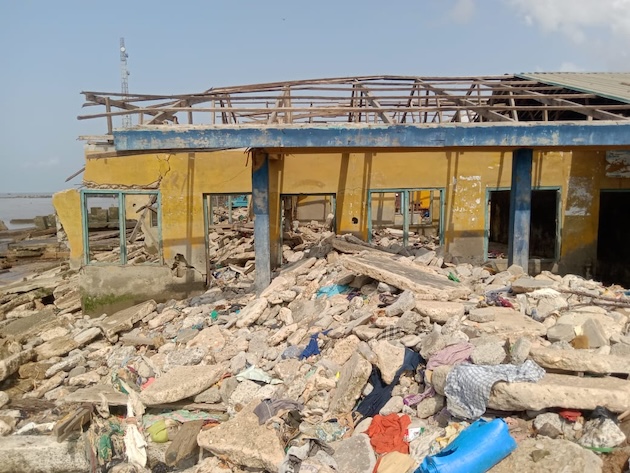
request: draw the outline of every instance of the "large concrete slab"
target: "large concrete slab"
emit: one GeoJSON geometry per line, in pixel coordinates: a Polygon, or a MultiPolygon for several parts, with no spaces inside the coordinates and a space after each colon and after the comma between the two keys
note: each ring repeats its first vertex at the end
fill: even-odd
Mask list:
{"type": "Polygon", "coordinates": [[[192,397],[204,391],[219,381],[226,370],[224,366],[220,365],[196,365],[194,366],[183,366],[175,368],[158,378],[141,393],[140,397],[143,403],[149,406],[169,403],[192,397]]]}
{"type": "Polygon", "coordinates": [[[562,439],[552,439],[542,436],[535,438],[529,438],[519,443],[517,449],[497,465],[490,469],[487,473],[512,473],[516,472],[539,473],[559,472],[566,473],[601,473],[603,462],[595,453],[571,441],[562,439]]]}
{"type": "MultiPolygon", "coordinates": [[[[608,376],[602,377],[581,377],[569,375],[548,373],[536,383],[522,382],[509,383],[501,381],[496,383],[492,389],[488,403],[488,408],[504,411],[540,410],[550,408],[559,408],[583,410],[592,410],[599,406],[603,406],[614,412],[619,413],[630,409],[630,381],[608,376]]],[[[431,381],[437,393],[443,395],[448,374],[452,368],[451,366],[440,366],[433,371],[431,381]]]]}
{"type": "Polygon", "coordinates": [[[630,374],[630,360],[626,357],[611,355],[603,355],[583,350],[561,350],[550,348],[541,347],[531,348],[529,357],[544,368],[575,372],[588,372],[598,374],[630,374]]]}
{"type": "Polygon", "coordinates": [[[510,383],[502,382],[496,383],[491,392],[488,407],[504,411],[521,410],[540,410],[553,407],[582,410],[592,410],[599,406],[603,406],[616,413],[620,413],[630,409],[630,381],[612,377],[582,377],[549,373],[537,383],[510,383]]]}
{"type": "Polygon", "coordinates": [[[0,473],[83,473],[91,470],[85,455],[85,446],[82,440],[74,441],[57,442],[54,436],[12,436],[0,437],[0,473]]]}
{"type": "Polygon", "coordinates": [[[545,336],[547,329],[543,324],[539,323],[515,310],[510,308],[498,307],[487,307],[470,311],[481,316],[485,314],[494,316],[494,320],[487,322],[474,322],[470,320],[463,321],[463,325],[467,327],[468,331],[472,330],[477,332],[476,335],[495,335],[501,338],[518,338],[522,336],[530,337],[541,336],[545,336]]]}
{"type": "Polygon", "coordinates": [[[119,332],[133,328],[134,324],[138,322],[155,310],[157,306],[156,301],[150,300],[117,312],[105,318],[100,324],[104,334],[109,339],[119,332]]]}
{"type": "Polygon", "coordinates": [[[465,297],[470,293],[470,289],[463,285],[450,280],[445,276],[440,275],[409,262],[405,263],[396,260],[391,257],[377,254],[363,254],[356,256],[344,256],[341,260],[343,266],[356,274],[361,274],[396,287],[400,289],[414,291],[416,298],[425,298],[431,300],[452,300],[465,297]]]}
{"type": "Polygon", "coordinates": [[[260,425],[257,416],[253,411],[260,401],[256,400],[246,406],[232,419],[211,429],[201,431],[197,437],[198,446],[209,451],[215,455],[226,459],[235,464],[255,469],[264,469],[268,471],[277,471],[284,458],[284,449],[274,429],[270,429],[264,424],[260,425]]]}
{"type": "Polygon", "coordinates": [[[80,389],[60,398],[60,401],[64,403],[101,403],[101,393],[105,396],[109,405],[121,406],[125,406],[127,403],[128,396],[121,392],[117,391],[110,385],[95,385],[80,389]]]}
{"type": "Polygon", "coordinates": [[[61,325],[61,321],[51,311],[40,311],[39,313],[18,319],[9,323],[0,329],[0,338],[4,338],[17,341],[22,342],[46,330],[48,330],[58,325],[61,325]]]}

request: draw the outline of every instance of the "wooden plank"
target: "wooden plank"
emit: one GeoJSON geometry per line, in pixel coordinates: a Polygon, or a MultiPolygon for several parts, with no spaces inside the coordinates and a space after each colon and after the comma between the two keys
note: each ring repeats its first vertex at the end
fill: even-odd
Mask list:
{"type": "Polygon", "coordinates": [[[204,420],[195,420],[183,424],[171,444],[166,451],[165,456],[165,462],[167,466],[175,466],[182,460],[193,454],[198,450],[197,437],[204,423],[204,420]]]}

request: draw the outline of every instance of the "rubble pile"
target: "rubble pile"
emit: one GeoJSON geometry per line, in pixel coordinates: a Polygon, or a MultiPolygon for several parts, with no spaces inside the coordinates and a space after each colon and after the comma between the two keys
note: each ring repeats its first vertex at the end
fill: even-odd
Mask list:
{"type": "Polygon", "coordinates": [[[40,216],[33,219],[14,220],[10,223],[32,224],[32,227],[9,230],[4,222],[0,219],[0,271],[7,270],[12,267],[37,260],[61,261],[69,256],[68,248],[57,239],[56,219],[54,215],[40,216]]]}
{"type": "Polygon", "coordinates": [[[630,299],[622,287],[608,287],[573,275],[561,276],[546,272],[532,278],[516,265],[506,271],[455,263],[437,249],[407,247],[402,255],[388,248],[321,232],[308,251],[291,247],[295,261],[285,266],[259,295],[221,284],[196,297],[158,304],[151,300],[110,315],[92,318],[82,315],[74,275],[62,267],[5,289],[0,300],[0,471],[224,472],[336,472],[351,473],[431,471],[427,465],[451,460],[444,452],[465,452],[473,441],[475,450],[458,461],[475,462],[475,467],[436,471],[556,471],[573,472],[621,471],[630,453],[626,443],[630,414],[630,299]],[[45,455],[51,458],[48,471],[33,468],[45,455]],[[506,446],[505,452],[495,452],[496,445],[506,446]],[[619,469],[609,469],[614,456],[619,469]]]}

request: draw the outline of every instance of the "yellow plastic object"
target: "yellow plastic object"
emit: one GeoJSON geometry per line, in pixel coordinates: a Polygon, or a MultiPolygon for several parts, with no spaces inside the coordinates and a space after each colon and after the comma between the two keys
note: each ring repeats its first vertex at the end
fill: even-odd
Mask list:
{"type": "Polygon", "coordinates": [[[169,439],[168,432],[166,423],[163,419],[151,425],[147,430],[151,439],[155,443],[166,443],[169,439]]]}

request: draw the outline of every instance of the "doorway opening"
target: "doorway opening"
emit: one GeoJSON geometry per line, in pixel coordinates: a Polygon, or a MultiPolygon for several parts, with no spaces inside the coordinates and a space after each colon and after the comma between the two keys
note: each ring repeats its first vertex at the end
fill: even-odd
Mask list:
{"type": "Polygon", "coordinates": [[[255,268],[254,235],[253,214],[251,203],[251,194],[245,193],[238,194],[204,194],[204,211],[206,250],[206,281],[208,285],[213,284],[227,285],[242,281],[249,283],[253,282],[253,272],[255,268]]]}
{"type": "MultiPolygon", "coordinates": [[[[532,189],[531,204],[531,218],[529,242],[529,259],[551,260],[557,261],[559,253],[559,221],[560,189],[532,189]]],[[[488,194],[488,227],[486,231],[487,239],[487,258],[494,259],[507,259],[509,232],[510,196],[511,190],[490,190],[488,194]]]]}
{"type": "Polygon", "coordinates": [[[369,240],[389,247],[393,244],[409,247],[438,246],[443,243],[443,233],[442,229],[443,221],[443,189],[418,188],[414,189],[371,190],[368,194],[368,203],[369,221],[368,236],[369,240]]]}
{"type": "Polygon", "coordinates": [[[619,284],[625,287],[630,287],[630,248],[627,243],[630,232],[630,222],[627,217],[628,208],[630,208],[630,191],[614,191],[602,190],[600,194],[599,223],[598,230],[597,253],[596,275],[598,279],[606,284],[619,284]]]}
{"type": "Polygon", "coordinates": [[[291,263],[300,260],[304,255],[304,251],[319,243],[323,239],[333,235],[336,230],[336,194],[281,194],[281,205],[281,245],[280,264],[291,263]]]}

